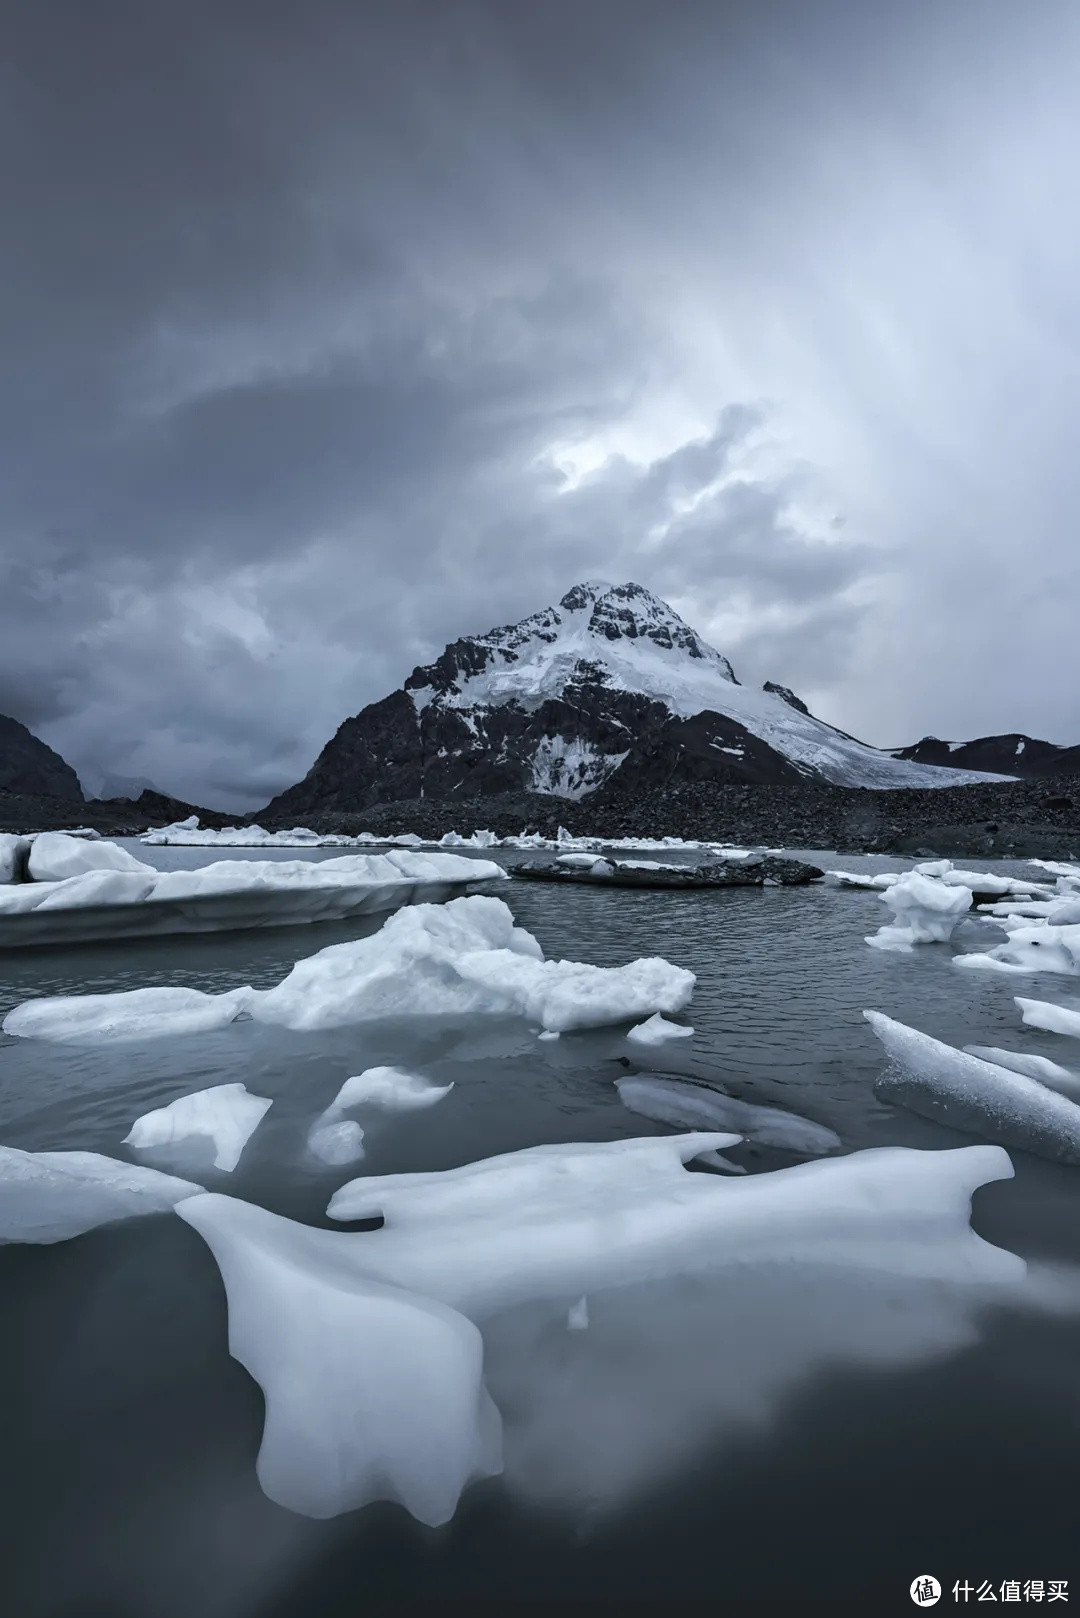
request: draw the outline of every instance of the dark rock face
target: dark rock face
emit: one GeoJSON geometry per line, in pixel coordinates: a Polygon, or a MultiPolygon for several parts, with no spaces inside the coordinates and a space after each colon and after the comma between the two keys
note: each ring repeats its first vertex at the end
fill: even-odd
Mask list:
{"type": "Polygon", "coordinates": [[[931,737],[925,737],[911,746],[893,751],[893,757],[918,763],[1017,776],[1025,779],[1080,774],[1080,746],[1066,747],[1015,733],[984,737],[957,745],[931,737]]]}
{"type": "Polygon", "coordinates": [[[82,804],[83,794],[76,772],[62,757],[19,722],[0,714],[0,791],[45,796],[82,804]]]}
{"type": "Polygon", "coordinates": [[[91,826],[107,836],[131,836],[152,826],[164,826],[196,814],[203,826],[218,828],[236,823],[239,817],[201,808],[154,792],[144,792],[138,799],[94,800],[73,804],[71,800],[51,796],[11,793],[0,790],[0,831],[17,832],[70,828],[76,825],[91,826]]]}

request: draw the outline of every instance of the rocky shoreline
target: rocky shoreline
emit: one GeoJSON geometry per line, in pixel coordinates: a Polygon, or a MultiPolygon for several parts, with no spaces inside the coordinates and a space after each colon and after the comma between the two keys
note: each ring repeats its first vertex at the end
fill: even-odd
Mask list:
{"type": "MultiPolygon", "coordinates": [[[[575,834],[609,837],[674,835],[689,839],[794,848],[944,857],[1080,858],[1080,793],[1075,776],[922,790],[870,790],[811,784],[672,783],[630,801],[606,789],[578,801],[537,794],[501,794],[465,799],[411,799],[375,805],[358,812],[316,811],[303,820],[314,831],[392,835],[410,831],[428,839],[485,828],[506,836],[526,829],[554,837],[560,825],[575,834]]],[[[72,803],[68,800],[23,797],[0,793],[0,830],[23,831],[87,824],[110,836],[126,836],[197,813],[203,825],[213,827],[258,822],[271,831],[296,824],[290,817],[230,816],[146,792],[138,801],[72,803]]]]}

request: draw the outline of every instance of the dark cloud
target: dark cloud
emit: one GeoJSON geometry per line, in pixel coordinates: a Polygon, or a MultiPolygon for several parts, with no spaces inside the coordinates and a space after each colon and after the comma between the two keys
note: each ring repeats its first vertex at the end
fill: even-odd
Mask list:
{"type": "Polygon", "coordinates": [[[0,284],[0,707],[38,728],[87,775],[143,774],[184,795],[243,808],[299,776],[341,717],[382,694],[450,638],[534,611],[583,576],[636,577],[667,597],[751,677],[791,683],[838,723],[876,740],[1021,728],[1075,740],[1080,711],[1053,658],[1070,639],[1076,607],[1075,379],[1080,323],[1069,190],[1080,140],[1074,90],[1078,26],[1069,8],[1044,0],[1035,31],[1009,6],[986,0],[976,32],[961,0],[896,8],[770,0],[753,7],[682,0],[531,6],[403,0],[391,5],[53,0],[48,6],[5,6],[0,98],[5,236],[0,284]]]}

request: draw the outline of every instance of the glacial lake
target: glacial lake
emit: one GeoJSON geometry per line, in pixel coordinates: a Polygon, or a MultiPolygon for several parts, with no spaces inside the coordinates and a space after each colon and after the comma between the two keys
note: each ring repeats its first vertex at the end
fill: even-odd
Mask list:
{"type": "MultiPolygon", "coordinates": [[[[917,1287],[882,1298],[855,1276],[804,1285],[795,1265],[762,1278],[750,1265],[710,1281],[709,1296],[661,1287],[647,1311],[599,1310],[589,1331],[554,1333],[549,1320],[508,1322],[521,1351],[500,1357],[493,1387],[514,1451],[506,1477],[470,1486],[447,1527],[425,1529],[392,1504],[315,1522],[272,1505],[255,1481],[263,1396],[228,1350],[224,1291],[214,1260],[197,1233],[172,1215],[136,1219],[53,1245],[1,1247],[5,1497],[0,1585],[11,1618],[350,1618],[386,1603],[593,1602],[853,1601],[866,1611],[913,1611],[907,1588],[917,1574],[952,1582],[1067,1580],[1080,1599],[1080,1171],[1014,1152],[1015,1179],[976,1192],[972,1225],[987,1240],[1027,1258],[1056,1301],[1045,1307],[991,1306],[958,1320],[945,1288],[917,1287]]],[[[610,1140],[672,1132],[624,1109],[615,1090],[626,1027],[541,1040],[521,1021],[382,1024],[303,1034],[246,1021],[213,1033],[108,1048],[0,1038],[0,1141],[29,1150],[82,1148],[125,1158],[121,1141],[135,1117],[184,1093],[235,1080],[275,1102],[230,1176],[196,1154],[143,1160],[321,1227],[330,1193],[356,1174],[441,1169],[539,1143],[610,1140]],[[329,1169],[305,1152],[306,1129],[350,1075],[387,1062],[456,1086],[436,1108],[390,1116],[368,1131],[363,1165],[329,1169]]],[[[823,887],[651,892],[520,883],[494,889],[550,956],[609,965],[657,954],[698,974],[687,1020],[696,1036],[661,1047],[654,1068],[718,1081],[736,1097],[803,1115],[836,1130],[846,1150],[895,1145],[941,1150],[973,1139],[877,1101],[873,1087],[884,1054],[860,1012],[871,1007],[948,1042],[1009,1046],[1080,1066],[1080,1043],[1021,1026],[1014,994],[1080,1004],[1076,979],[953,970],[945,944],[901,956],[868,949],[863,938],[890,918],[876,894],[823,887]]],[[[43,950],[0,959],[0,1015],[27,997],[174,984],[215,991],[276,984],[299,957],[380,926],[371,921],[43,950]]],[[[125,844],[160,869],[203,865],[216,858],[333,858],[342,851],[147,848],[125,844]]],[[[912,861],[801,852],[841,870],[908,869],[912,861]]],[[[745,1145],[729,1153],[756,1174],[797,1160],[745,1145]]],[[[1024,863],[1003,861],[985,868],[1030,875],[1024,863]]],[[[492,850],[508,866],[525,856],[492,850]]]]}

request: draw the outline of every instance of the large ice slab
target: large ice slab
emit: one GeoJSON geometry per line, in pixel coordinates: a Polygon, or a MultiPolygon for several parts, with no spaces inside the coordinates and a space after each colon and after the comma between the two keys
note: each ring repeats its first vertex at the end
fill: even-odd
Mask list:
{"type": "Polygon", "coordinates": [[[1023,1023],[1057,1033],[1080,1038],[1080,1011],[1048,1002],[1016,996],[1016,1003],[1021,1009],[1023,1023]]]}
{"type": "Polygon", "coordinates": [[[181,988],[144,989],[117,994],[40,999],[17,1006],[4,1020],[4,1031],[25,1037],[72,1039],[87,1037],[139,1038],[220,1026],[244,1015],[296,1029],[332,1028],[380,1018],[479,1015],[523,1016],[549,1030],[562,1031],[628,1021],[655,1011],[679,1012],[690,1001],[695,974],[659,958],[642,958],[619,967],[603,968],[584,963],[546,960],[537,939],[516,925],[511,911],[500,899],[471,895],[442,905],[422,904],[396,912],[375,935],[327,948],[297,963],[277,987],[262,992],[246,987],[219,996],[181,988]]]}
{"type": "Polygon", "coordinates": [[[880,1095],[954,1128],[1067,1164],[1080,1164],[1080,1106],[1032,1078],[954,1048],[873,1010],[863,1011],[890,1059],[874,1087],[880,1095]]]}
{"type": "Polygon", "coordinates": [[[476,1325],[443,1304],[365,1275],[356,1261],[358,1237],[308,1228],[233,1198],[205,1194],[180,1205],[180,1215],[204,1237],[218,1264],[228,1297],[229,1349],[264,1390],[267,1415],[256,1469],[263,1491],[276,1503],[304,1515],[323,1519],[380,1499],[400,1502],[418,1521],[434,1526],[448,1521],[467,1482],[501,1471],[501,1420],[483,1384],[483,1343],[476,1325]]]}
{"type": "Polygon", "coordinates": [[[894,913],[894,925],[885,925],[875,934],[866,938],[867,944],[882,950],[909,953],[916,944],[947,941],[960,917],[971,909],[972,891],[961,885],[946,884],[929,874],[913,871],[904,875],[884,889],[881,895],[882,901],[894,913]]]}
{"type": "Polygon", "coordinates": [[[437,900],[482,883],[506,879],[506,871],[497,864],[453,854],[394,849],[382,854],[354,854],[324,861],[222,860],[197,869],[162,872],[142,864],[116,845],[103,841],[88,844],[68,835],[46,833],[34,840],[29,871],[41,880],[0,886],[0,948],[116,937],[210,931],[335,920],[376,911],[391,910],[414,899],[437,900]],[[15,920],[33,911],[33,919],[15,920]]]}
{"type": "Polygon", "coordinates": [[[41,1243],[64,1241],[102,1225],[137,1216],[171,1210],[180,1200],[203,1192],[201,1185],[91,1152],[79,1151],[30,1152],[0,1145],[0,1242],[41,1243]]]}
{"type": "Polygon", "coordinates": [[[186,1143],[193,1138],[204,1138],[212,1142],[215,1152],[214,1167],[228,1173],[235,1169],[248,1140],[271,1105],[271,1099],[250,1094],[243,1083],[235,1082],[216,1086],[182,1096],[165,1106],[147,1113],[136,1120],[123,1142],[138,1150],[166,1149],[186,1143]]]}
{"type": "Polygon", "coordinates": [[[435,1297],[475,1319],[531,1299],[573,1300],[604,1288],[721,1269],[730,1264],[775,1261],[849,1265],[878,1273],[1009,1281],[1025,1274],[1022,1261],[983,1242],[968,1226],[970,1196],[976,1186],[1013,1174],[1008,1155],[995,1145],[933,1153],[885,1147],[738,1179],[686,1171],[685,1164],[739,1139],[729,1133],[700,1133],[603,1143],[539,1146],[441,1172],[358,1178],[339,1189],[327,1210],[337,1220],[383,1217],[381,1229],[356,1234],[356,1262],[366,1273],[435,1297]]]}
{"type": "Polygon", "coordinates": [[[826,1127],[782,1109],[742,1102],[715,1088],[664,1075],[641,1074],[615,1080],[621,1101],[629,1110],[640,1115],[681,1129],[734,1130],[744,1139],[763,1146],[814,1156],[839,1149],[843,1143],[837,1135],[826,1127]]]}
{"type": "Polygon", "coordinates": [[[245,988],[214,995],[184,987],[154,987],[96,995],[45,997],[23,1002],[8,1013],[2,1024],[4,1032],[18,1037],[75,1043],[101,1040],[134,1041],[171,1035],[204,1032],[225,1026],[244,1014],[255,991],[245,988]]]}

